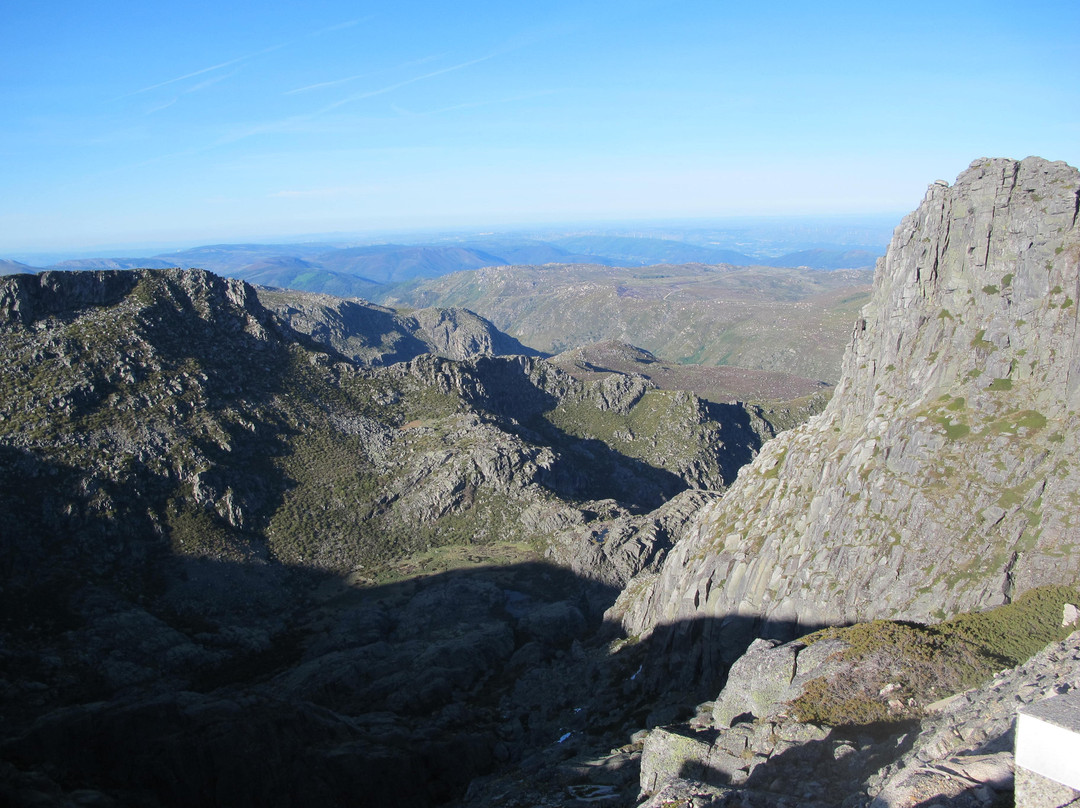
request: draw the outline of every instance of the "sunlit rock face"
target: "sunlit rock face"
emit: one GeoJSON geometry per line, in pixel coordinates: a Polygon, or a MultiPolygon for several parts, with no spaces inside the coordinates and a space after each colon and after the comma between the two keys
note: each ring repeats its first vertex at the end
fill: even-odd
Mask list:
{"type": "Polygon", "coordinates": [[[791,634],[797,627],[884,617],[924,619],[1004,602],[1036,584],[1074,582],[1080,572],[1080,474],[1073,472],[1078,454],[1080,347],[1078,338],[1080,173],[1068,165],[1032,157],[1022,161],[978,159],[950,186],[941,180],[931,185],[922,204],[901,222],[876,273],[874,293],[854,328],[837,392],[823,414],[771,441],[722,499],[699,510],[685,540],[669,555],[659,575],[631,586],[614,610],[633,634],[647,634],[660,625],[701,617],[712,633],[697,655],[703,664],[720,661],[746,644],[729,634],[754,623],[759,634],[791,634]]]}

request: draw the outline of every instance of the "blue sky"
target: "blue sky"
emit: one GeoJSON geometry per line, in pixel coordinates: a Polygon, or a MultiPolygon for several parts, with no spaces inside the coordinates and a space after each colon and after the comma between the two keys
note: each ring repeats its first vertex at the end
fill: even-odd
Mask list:
{"type": "Polygon", "coordinates": [[[1026,3],[962,2],[736,4],[695,0],[514,3],[472,1],[379,3],[309,0],[305,3],[68,1],[41,0],[0,6],[0,257],[14,252],[108,245],[285,238],[303,233],[358,232],[385,228],[496,227],[554,222],[764,215],[906,212],[937,177],[951,180],[976,157],[1038,155],[1080,164],[1080,2],[1032,0],[1026,3]]]}

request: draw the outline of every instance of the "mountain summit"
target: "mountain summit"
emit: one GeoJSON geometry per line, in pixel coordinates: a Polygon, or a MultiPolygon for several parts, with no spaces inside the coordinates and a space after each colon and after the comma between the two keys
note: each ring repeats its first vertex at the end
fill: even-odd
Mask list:
{"type": "Polygon", "coordinates": [[[922,620],[1003,603],[1035,585],[1076,581],[1080,569],[1079,476],[1075,472],[1080,421],[1080,344],[1078,340],[1080,172],[1065,164],[1032,157],[1022,161],[978,159],[950,186],[941,180],[931,185],[922,204],[898,225],[886,258],[878,266],[872,299],[856,324],[837,391],[824,413],[769,443],[722,499],[697,513],[690,538],[677,546],[654,581],[624,596],[618,608],[630,633],[640,634],[676,620],[707,618],[713,633],[699,649],[708,663],[711,649],[735,648],[732,624],[777,637],[807,626],[889,617],[922,620]]]}

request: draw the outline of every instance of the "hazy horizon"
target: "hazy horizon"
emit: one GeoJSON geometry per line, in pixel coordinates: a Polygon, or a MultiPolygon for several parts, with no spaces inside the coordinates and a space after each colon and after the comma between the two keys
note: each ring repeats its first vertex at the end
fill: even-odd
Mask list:
{"type": "Polygon", "coordinates": [[[13,260],[35,267],[45,267],[64,261],[97,258],[117,258],[162,257],[200,247],[254,244],[271,246],[275,245],[332,244],[340,247],[384,244],[431,245],[480,242],[486,239],[500,241],[551,241],[561,237],[590,235],[664,239],[717,248],[742,251],[749,255],[776,256],[819,246],[876,249],[886,246],[893,230],[905,213],[894,214],[813,216],[731,217],[720,219],[641,220],[541,223],[488,231],[484,226],[444,229],[423,228],[395,230],[264,235],[240,234],[235,238],[165,242],[121,243],[74,246],[68,249],[42,250],[14,250],[0,254],[0,260],[13,260]]]}
{"type": "Polygon", "coordinates": [[[191,244],[292,238],[290,234],[480,228],[502,230],[567,222],[886,214],[914,209],[934,179],[952,180],[976,158],[1028,156],[1080,163],[1080,93],[1073,79],[1080,8],[1075,3],[1035,0],[1020,14],[1003,2],[911,3],[893,8],[841,2],[738,7],[703,1],[548,2],[543,9],[475,0],[453,5],[419,1],[369,8],[335,0],[268,6],[239,3],[9,4],[0,15],[8,34],[2,64],[0,146],[5,165],[0,202],[0,255],[111,249],[140,244],[191,244]]]}

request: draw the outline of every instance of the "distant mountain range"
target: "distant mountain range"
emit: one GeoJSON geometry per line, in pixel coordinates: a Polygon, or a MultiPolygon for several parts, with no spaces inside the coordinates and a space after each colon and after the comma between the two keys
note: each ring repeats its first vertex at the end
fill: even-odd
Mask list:
{"type": "Polygon", "coordinates": [[[203,246],[147,257],[96,257],[67,260],[36,267],[16,261],[0,260],[0,275],[47,270],[195,267],[262,285],[348,297],[370,297],[386,292],[389,286],[419,279],[431,279],[457,272],[485,267],[560,264],[587,264],[610,267],[639,267],[669,264],[800,267],[828,269],[871,268],[884,247],[819,246],[773,258],[756,258],[743,252],[669,238],[586,234],[543,238],[504,236],[415,244],[386,243],[361,245],[324,242],[284,244],[220,244],[203,246]]]}

